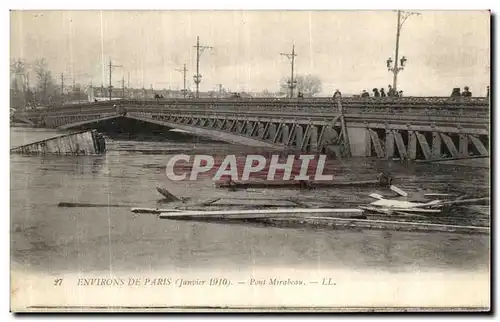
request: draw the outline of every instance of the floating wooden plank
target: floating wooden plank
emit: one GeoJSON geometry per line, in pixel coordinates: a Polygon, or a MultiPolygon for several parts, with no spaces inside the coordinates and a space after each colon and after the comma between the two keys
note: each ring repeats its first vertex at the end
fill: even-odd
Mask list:
{"type": "Polygon", "coordinates": [[[136,213],[142,213],[157,214],[175,212],[186,212],[186,210],[172,209],[167,209],[149,208],[131,208],[131,212],[136,213]]]}
{"type": "Polygon", "coordinates": [[[381,195],[376,193],[373,193],[369,195],[371,198],[377,199],[381,200],[379,199],[383,199],[385,198],[381,195]]]}
{"type": "Polygon", "coordinates": [[[394,211],[386,208],[375,207],[365,206],[358,206],[358,208],[371,212],[380,213],[382,214],[391,215],[393,212],[394,211]]]}
{"type": "Polygon", "coordinates": [[[422,195],[427,196],[453,196],[453,194],[443,193],[425,193],[422,195]]]}
{"type": "Polygon", "coordinates": [[[399,188],[393,185],[391,185],[390,187],[390,191],[391,190],[404,197],[407,197],[408,195],[409,194],[399,188]]]}
{"type": "Polygon", "coordinates": [[[439,203],[439,201],[435,201],[428,203],[416,203],[408,201],[400,200],[381,199],[371,203],[371,205],[389,208],[401,208],[408,209],[427,206],[434,205],[438,203],[439,203]]]}
{"type": "Polygon", "coordinates": [[[320,208],[316,209],[308,208],[298,208],[296,209],[267,209],[261,210],[249,209],[251,210],[243,209],[224,210],[212,211],[197,211],[169,213],[161,213],[159,218],[165,218],[188,217],[194,218],[199,217],[214,217],[235,216],[239,218],[254,218],[259,217],[282,216],[290,216],[300,214],[310,215],[313,214],[320,214],[324,216],[331,214],[361,214],[364,212],[360,209],[348,209],[326,208],[320,208]]]}
{"type": "Polygon", "coordinates": [[[62,202],[61,201],[58,205],[58,207],[80,207],[84,208],[95,207],[107,207],[105,208],[111,207],[115,208],[116,207],[130,207],[130,205],[112,204],[102,204],[82,203],[62,202]]]}
{"type": "Polygon", "coordinates": [[[423,213],[438,213],[441,211],[437,210],[428,211],[428,209],[410,209],[410,211],[404,209],[393,209],[376,207],[364,206],[358,206],[358,208],[371,212],[384,214],[388,215],[399,214],[406,216],[412,216],[417,217],[426,218],[426,216],[415,214],[415,212],[418,213],[418,212],[423,213]]]}
{"type": "Polygon", "coordinates": [[[10,149],[11,153],[32,154],[36,154],[81,155],[95,155],[104,153],[106,149],[105,138],[95,130],[85,130],[55,137],[40,141],[35,142],[10,149]]]}

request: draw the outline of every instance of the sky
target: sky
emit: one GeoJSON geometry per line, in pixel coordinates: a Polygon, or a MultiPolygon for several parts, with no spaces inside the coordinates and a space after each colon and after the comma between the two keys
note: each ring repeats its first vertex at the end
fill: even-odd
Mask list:
{"type": "MultiPolygon", "coordinates": [[[[387,70],[386,60],[394,55],[396,39],[397,13],[393,11],[227,11],[11,11],[11,59],[23,59],[30,62],[41,57],[45,59],[54,75],[62,73],[75,78],[77,82],[109,86],[109,69],[103,64],[123,65],[113,69],[113,86],[119,86],[122,77],[134,87],[182,89],[183,83],[182,66],[186,64],[188,85],[194,89],[193,76],[196,70],[196,37],[200,36],[200,44],[213,47],[202,52],[199,72],[203,76],[200,91],[216,90],[219,84],[232,91],[278,91],[280,79],[290,76],[290,61],[279,53],[290,53],[294,44],[297,55],[295,62],[295,75],[316,75],[322,80],[324,95],[331,95],[338,88],[344,93],[358,94],[363,90],[385,87],[392,83],[392,73],[387,70]]],[[[398,75],[398,89],[403,90],[406,96],[449,96],[453,87],[469,86],[474,96],[484,95],[490,82],[490,13],[486,11],[419,11],[420,15],[411,15],[401,28],[400,55],[408,58],[406,68],[398,75]]]]}

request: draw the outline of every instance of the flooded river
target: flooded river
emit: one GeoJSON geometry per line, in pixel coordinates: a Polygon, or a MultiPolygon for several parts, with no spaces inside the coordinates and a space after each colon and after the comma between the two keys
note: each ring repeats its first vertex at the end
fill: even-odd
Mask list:
{"type": "MultiPolygon", "coordinates": [[[[169,183],[163,170],[169,153],[187,152],[192,153],[226,153],[238,148],[223,143],[192,141],[139,142],[114,140],[107,143],[109,152],[101,156],[31,156],[11,155],[11,260],[26,268],[47,273],[124,271],[133,272],[162,269],[209,268],[232,270],[253,267],[283,267],[324,269],[377,270],[391,272],[426,271],[485,271],[489,269],[489,236],[448,233],[420,233],[372,230],[343,230],[278,228],[162,220],[153,215],[134,215],[128,207],[166,207],[157,203],[161,198],[155,188],[159,186],[167,188],[177,196],[196,198],[228,197],[228,191],[215,189],[211,180],[169,183]],[[58,202],[70,202],[125,205],[125,207],[93,208],[57,208],[58,202]]],[[[347,177],[362,180],[371,179],[381,170],[391,171],[397,179],[440,191],[488,191],[488,169],[462,167],[450,165],[411,165],[368,160],[338,161],[338,174],[347,177]]],[[[318,191],[262,191],[230,192],[232,197],[259,197],[300,196],[304,198],[328,199],[353,196],[349,192],[332,190],[318,191]]],[[[47,130],[23,128],[11,128],[11,147],[54,136],[59,133],[47,130]]]]}

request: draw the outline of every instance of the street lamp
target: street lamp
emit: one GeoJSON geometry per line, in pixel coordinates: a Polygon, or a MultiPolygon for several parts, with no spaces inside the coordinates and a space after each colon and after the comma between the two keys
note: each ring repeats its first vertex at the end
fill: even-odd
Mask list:
{"type": "Polygon", "coordinates": [[[396,37],[395,58],[394,62],[390,57],[386,62],[388,71],[393,73],[393,89],[397,92],[397,77],[399,72],[403,70],[406,64],[407,59],[404,55],[400,60],[399,57],[399,43],[401,30],[404,24],[409,17],[413,15],[420,15],[420,13],[410,12],[406,12],[399,10],[397,12],[397,24],[396,37]]]}
{"type": "Polygon", "coordinates": [[[393,66],[393,61],[391,57],[388,58],[386,62],[388,70],[388,71],[393,72],[398,72],[404,70],[404,68],[408,59],[404,56],[400,59],[399,65],[395,64],[397,65],[393,66]]]}
{"type": "Polygon", "coordinates": [[[406,64],[407,58],[404,56],[403,56],[400,61],[401,67],[404,68],[406,64]]]}
{"type": "Polygon", "coordinates": [[[392,58],[390,57],[389,57],[386,62],[387,64],[388,71],[391,71],[392,62],[393,62],[392,58]]]}

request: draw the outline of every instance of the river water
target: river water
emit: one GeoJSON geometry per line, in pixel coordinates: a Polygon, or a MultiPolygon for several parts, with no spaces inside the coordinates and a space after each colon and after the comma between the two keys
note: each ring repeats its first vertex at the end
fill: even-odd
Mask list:
{"type": "MultiPolygon", "coordinates": [[[[238,148],[222,143],[195,141],[144,142],[115,140],[107,142],[108,152],[101,156],[31,156],[11,155],[11,261],[28,270],[51,274],[77,271],[81,273],[114,271],[141,272],[159,269],[198,268],[233,269],[257,267],[278,268],[282,267],[326,269],[377,270],[388,272],[436,271],[489,271],[489,236],[448,233],[424,233],[370,230],[343,230],[282,228],[161,220],[153,215],[134,215],[128,207],[90,208],[57,208],[59,202],[129,205],[135,207],[166,207],[157,202],[162,198],[156,191],[157,186],[165,187],[178,196],[197,198],[229,197],[227,190],[216,190],[210,180],[172,183],[167,180],[163,169],[170,152],[206,153],[229,152],[238,148]]],[[[487,191],[489,186],[487,169],[460,167],[448,165],[410,165],[368,160],[338,161],[338,171],[348,177],[362,180],[371,179],[381,170],[389,170],[402,181],[418,183],[438,191],[487,191]]],[[[349,193],[335,190],[315,191],[264,191],[230,192],[232,197],[262,197],[299,196],[306,198],[334,199],[340,196],[356,198],[349,193]]],[[[11,128],[11,147],[54,136],[61,133],[48,130],[21,128],[11,128]]]]}

